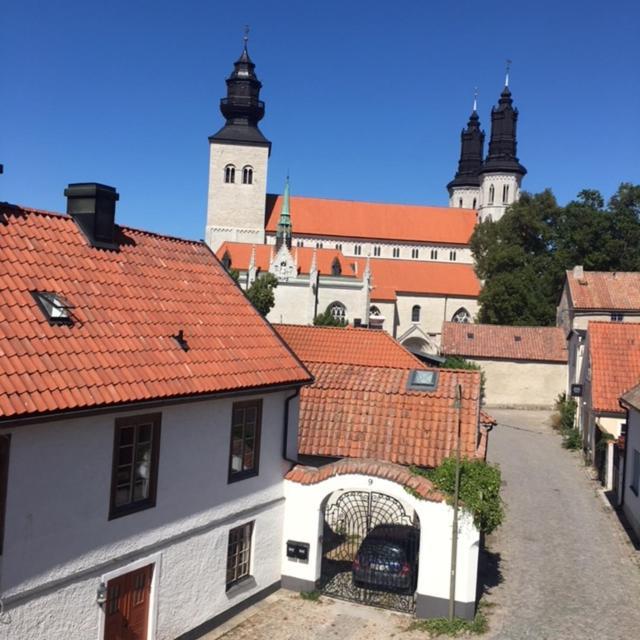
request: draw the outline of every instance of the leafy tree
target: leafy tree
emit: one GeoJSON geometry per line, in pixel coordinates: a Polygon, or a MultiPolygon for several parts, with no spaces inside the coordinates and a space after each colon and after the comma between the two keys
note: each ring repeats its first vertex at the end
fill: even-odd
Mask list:
{"type": "Polygon", "coordinates": [[[480,322],[511,325],[552,325],[555,321],[555,311],[562,289],[566,270],[580,263],[588,270],[613,271],[619,270],[630,271],[640,270],[640,185],[622,184],[606,206],[600,193],[593,190],[582,191],[574,201],[560,208],[550,190],[534,195],[524,193],[520,201],[511,206],[498,222],[482,222],[475,230],[470,244],[476,261],[476,271],[484,286],[479,298],[481,308],[478,317],[480,322]]]}
{"type": "Polygon", "coordinates": [[[247,298],[251,301],[255,308],[265,317],[273,307],[275,303],[274,289],[278,286],[278,279],[271,273],[266,273],[257,278],[250,286],[246,293],[247,298]]]}
{"type": "Polygon", "coordinates": [[[469,361],[462,357],[456,356],[448,356],[440,366],[441,368],[450,369],[475,370],[479,370],[481,375],[480,382],[480,396],[481,404],[483,404],[485,396],[486,376],[484,371],[480,365],[469,361]]]}
{"type": "Polygon", "coordinates": [[[347,321],[343,319],[339,319],[334,317],[329,308],[322,313],[317,315],[314,319],[313,324],[317,326],[326,326],[343,327],[347,326],[347,321]]]}

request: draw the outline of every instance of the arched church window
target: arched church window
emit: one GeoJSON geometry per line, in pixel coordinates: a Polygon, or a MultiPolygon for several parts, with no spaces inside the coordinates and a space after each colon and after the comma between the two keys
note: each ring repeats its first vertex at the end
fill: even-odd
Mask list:
{"type": "Polygon", "coordinates": [[[509,187],[508,185],[504,185],[503,188],[503,197],[502,199],[503,203],[508,203],[509,193],[509,187]]]}
{"type": "Polygon", "coordinates": [[[243,168],[242,179],[242,183],[245,184],[252,184],[253,180],[253,171],[252,167],[247,165],[243,168]]]}
{"type": "Polygon", "coordinates": [[[459,208],[462,208],[463,206],[463,200],[461,197],[459,200],[459,208]]]}
{"type": "Polygon", "coordinates": [[[342,272],[342,270],[341,265],[339,260],[336,256],[332,263],[331,267],[332,275],[335,276],[340,276],[342,272]]]}
{"type": "Polygon", "coordinates": [[[467,323],[471,322],[471,316],[469,312],[463,307],[456,311],[452,318],[452,322],[463,323],[467,323]]]}
{"type": "Polygon", "coordinates": [[[336,301],[329,305],[328,310],[332,317],[336,320],[342,322],[346,322],[346,307],[341,303],[336,301]]]}
{"type": "Polygon", "coordinates": [[[373,305],[370,308],[369,312],[370,316],[375,317],[379,317],[382,315],[380,310],[377,306],[373,305]]]}
{"type": "Polygon", "coordinates": [[[415,305],[412,307],[412,311],[411,318],[412,322],[420,322],[421,308],[419,305],[415,305]]]}
{"type": "Polygon", "coordinates": [[[473,199],[472,208],[475,209],[477,204],[477,199],[475,198],[473,199]]]}
{"type": "Polygon", "coordinates": [[[235,166],[231,164],[230,164],[225,167],[224,172],[224,179],[225,183],[234,183],[235,181],[235,166]]]}
{"type": "Polygon", "coordinates": [[[489,190],[489,204],[493,204],[494,203],[495,193],[495,189],[493,184],[491,184],[489,190]]]}

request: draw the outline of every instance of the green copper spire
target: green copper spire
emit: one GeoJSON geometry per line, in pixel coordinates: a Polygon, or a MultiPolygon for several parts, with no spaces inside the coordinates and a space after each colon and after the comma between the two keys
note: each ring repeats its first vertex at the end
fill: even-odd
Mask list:
{"type": "Polygon", "coordinates": [[[290,250],[292,245],[292,227],[290,215],[290,191],[289,176],[287,176],[285,186],[283,198],[283,203],[277,227],[276,242],[276,252],[285,243],[290,250]]]}

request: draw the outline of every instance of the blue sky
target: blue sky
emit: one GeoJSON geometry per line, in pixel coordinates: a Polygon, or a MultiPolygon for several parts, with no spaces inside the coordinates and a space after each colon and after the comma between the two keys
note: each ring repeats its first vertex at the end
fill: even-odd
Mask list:
{"type": "Polygon", "coordinates": [[[208,136],[223,125],[217,102],[225,93],[224,81],[241,50],[243,26],[251,25],[249,49],[262,82],[267,111],[260,127],[273,144],[269,170],[269,191],[280,191],[289,169],[294,195],[438,205],[447,203],[446,185],[456,170],[460,131],[469,116],[474,86],[478,86],[481,123],[489,135],[489,112],[503,85],[505,58],[512,58],[511,86],[519,111],[519,157],[529,171],[523,187],[534,192],[550,187],[563,203],[585,188],[596,188],[609,197],[621,181],[640,182],[640,4],[635,0],[616,1],[584,0],[517,2],[371,0],[307,2],[245,0],[241,2],[138,0],[36,2],[23,0],[4,4],[0,45],[0,160],[6,167],[0,179],[0,199],[63,212],[63,190],[68,182],[97,181],[116,186],[121,195],[117,219],[124,224],[191,238],[203,238],[208,175],[208,136]]]}

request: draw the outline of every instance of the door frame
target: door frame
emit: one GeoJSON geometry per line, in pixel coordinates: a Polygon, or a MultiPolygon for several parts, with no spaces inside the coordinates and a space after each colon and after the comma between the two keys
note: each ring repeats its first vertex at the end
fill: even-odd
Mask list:
{"type": "MultiPolygon", "coordinates": [[[[158,594],[158,584],[161,567],[161,563],[162,553],[157,553],[145,557],[101,575],[99,581],[107,585],[109,581],[128,573],[138,570],[149,565],[153,566],[151,585],[149,599],[149,616],[147,630],[147,640],[151,640],[156,637],[157,606],[158,594]]],[[[104,640],[106,618],[104,605],[99,607],[98,640],[104,640]]]]}

